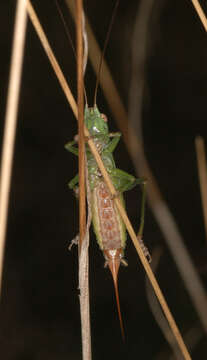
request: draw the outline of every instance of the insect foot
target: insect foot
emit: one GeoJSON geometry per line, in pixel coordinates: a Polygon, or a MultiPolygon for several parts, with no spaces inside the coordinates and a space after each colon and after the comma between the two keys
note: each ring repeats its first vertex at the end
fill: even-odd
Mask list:
{"type": "Polygon", "coordinates": [[[74,245],[78,245],[79,241],[79,234],[77,234],[73,240],[72,238],[70,245],[69,244],[68,249],[70,252],[73,246],[74,245]]]}
{"type": "Polygon", "coordinates": [[[121,258],[121,264],[126,267],[128,266],[128,265],[127,261],[123,258],[121,258]]]}
{"type": "Polygon", "coordinates": [[[149,263],[151,263],[152,259],[152,258],[148,249],[145,245],[143,239],[139,236],[137,236],[137,238],[144,254],[149,263]]]}
{"type": "Polygon", "coordinates": [[[78,199],[79,199],[79,186],[77,186],[73,189],[75,197],[78,199]]]}

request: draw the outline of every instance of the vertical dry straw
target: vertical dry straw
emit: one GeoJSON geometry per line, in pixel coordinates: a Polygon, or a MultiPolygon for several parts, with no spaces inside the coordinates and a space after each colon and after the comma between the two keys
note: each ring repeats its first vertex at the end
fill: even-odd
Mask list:
{"type": "MultiPolygon", "coordinates": [[[[83,4],[82,0],[76,0],[76,28],[77,50],[77,88],[78,96],[77,100],[78,110],[78,138],[79,160],[79,278],[80,300],[81,327],[82,341],[82,360],[91,360],[91,347],[90,324],[90,313],[89,290],[88,253],[90,220],[88,216],[87,230],[86,234],[86,203],[85,199],[86,195],[85,186],[85,147],[84,124],[84,91],[83,76],[84,72],[83,51],[83,35],[84,37],[83,20],[84,15],[83,8],[83,4]]],[[[89,195],[90,189],[88,189],[88,197],[89,195]]],[[[89,198],[88,203],[89,205],[89,198]]]]}
{"type": "Polygon", "coordinates": [[[11,179],[14,146],[16,127],[17,113],[19,97],[20,83],[22,68],[26,27],[26,0],[19,0],[17,3],[13,42],[11,63],[9,83],[5,120],[5,128],[3,142],[0,181],[0,290],[1,292],[3,265],[3,261],[5,242],[6,231],[8,211],[9,198],[11,179]]]}
{"type": "Polygon", "coordinates": [[[77,99],[78,111],[78,134],[79,162],[79,253],[80,255],[82,243],[85,235],[86,227],[86,215],[85,192],[85,152],[84,129],[84,105],[83,82],[83,26],[82,22],[83,6],[82,0],[77,0],[76,5],[76,26],[77,48],[77,91],[78,95],[77,99]]]}

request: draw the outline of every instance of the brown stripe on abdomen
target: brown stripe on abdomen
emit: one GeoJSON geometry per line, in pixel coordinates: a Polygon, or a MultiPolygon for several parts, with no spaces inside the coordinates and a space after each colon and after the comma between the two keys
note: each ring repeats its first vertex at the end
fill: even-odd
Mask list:
{"type": "Polygon", "coordinates": [[[121,231],[119,222],[117,218],[117,212],[113,201],[110,196],[110,194],[104,182],[100,182],[94,191],[96,191],[97,199],[98,212],[99,216],[100,229],[102,240],[103,248],[104,250],[113,249],[117,249],[121,248],[121,231]]]}

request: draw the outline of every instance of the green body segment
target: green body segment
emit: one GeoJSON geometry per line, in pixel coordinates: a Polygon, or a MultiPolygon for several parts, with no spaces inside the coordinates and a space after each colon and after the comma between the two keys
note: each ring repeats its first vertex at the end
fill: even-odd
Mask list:
{"type": "MultiPolygon", "coordinates": [[[[87,144],[86,145],[86,149],[88,172],[90,186],[92,194],[92,217],[93,225],[97,240],[101,250],[108,250],[121,248],[123,253],[126,241],[126,231],[125,226],[105,184],[97,164],[87,144]],[[106,215],[107,211],[109,216],[106,215]]],[[[92,108],[85,107],[85,124],[88,129],[93,140],[114,186],[124,205],[123,192],[129,190],[138,184],[142,182],[142,180],[138,179],[122,170],[116,168],[115,162],[112,154],[120,139],[121,133],[109,133],[106,116],[100,113],[96,106],[92,108]]],[[[78,156],[78,149],[75,145],[76,141],[72,141],[65,145],[67,150],[78,156]]],[[[69,188],[75,188],[78,184],[78,174],[69,183],[69,188]]]]}

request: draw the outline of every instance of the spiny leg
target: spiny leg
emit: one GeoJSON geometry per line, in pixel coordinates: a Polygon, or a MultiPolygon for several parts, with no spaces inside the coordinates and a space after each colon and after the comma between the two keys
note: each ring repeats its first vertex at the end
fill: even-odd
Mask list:
{"type": "Polygon", "coordinates": [[[141,184],[142,188],[142,192],[141,209],[140,224],[138,232],[137,238],[139,242],[143,252],[149,263],[152,261],[152,258],[147,247],[145,245],[143,239],[143,233],[145,216],[145,212],[146,196],[146,180],[143,180],[143,183],[141,184]]]}
{"type": "Polygon", "coordinates": [[[142,184],[141,182],[142,190],[142,194],[141,207],[141,211],[140,224],[138,234],[139,237],[142,238],[144,226],[145,211],[146,197],[146,180],[143,180],[142,184]]]}
{"type": "Polygon", "coordinates": [[[117,195],[131,189],[137,185],[141,185],[142,186],[142,190],[141,211],[141,216],[140,225],[138,233],[139,238],[142,238],[144,226],[145,207],[146,197],[146,178],[136,178],[132,175],[129,174],[122,170],[116,168],[111,171],[110,176],[115,187],[118,193],[117,195]]]}
{"type": "Polygon", "coordinates": [[[142,187],[141,213],[140,224],[138,233],[137,238],[139,242],[143,252],[150,263],[151,261],[151,256],[147,248],[144,244],[144,242],[142,238],[143,234],[144,224],[145,211],[146,193],[146,178],[136,178],[122,170],[116,168],[111,171],[110,175],[112,179],[112,181],[117,192],[116,196],[123,192],[131,189],[137,185],[141,185],[142,187]]]}

